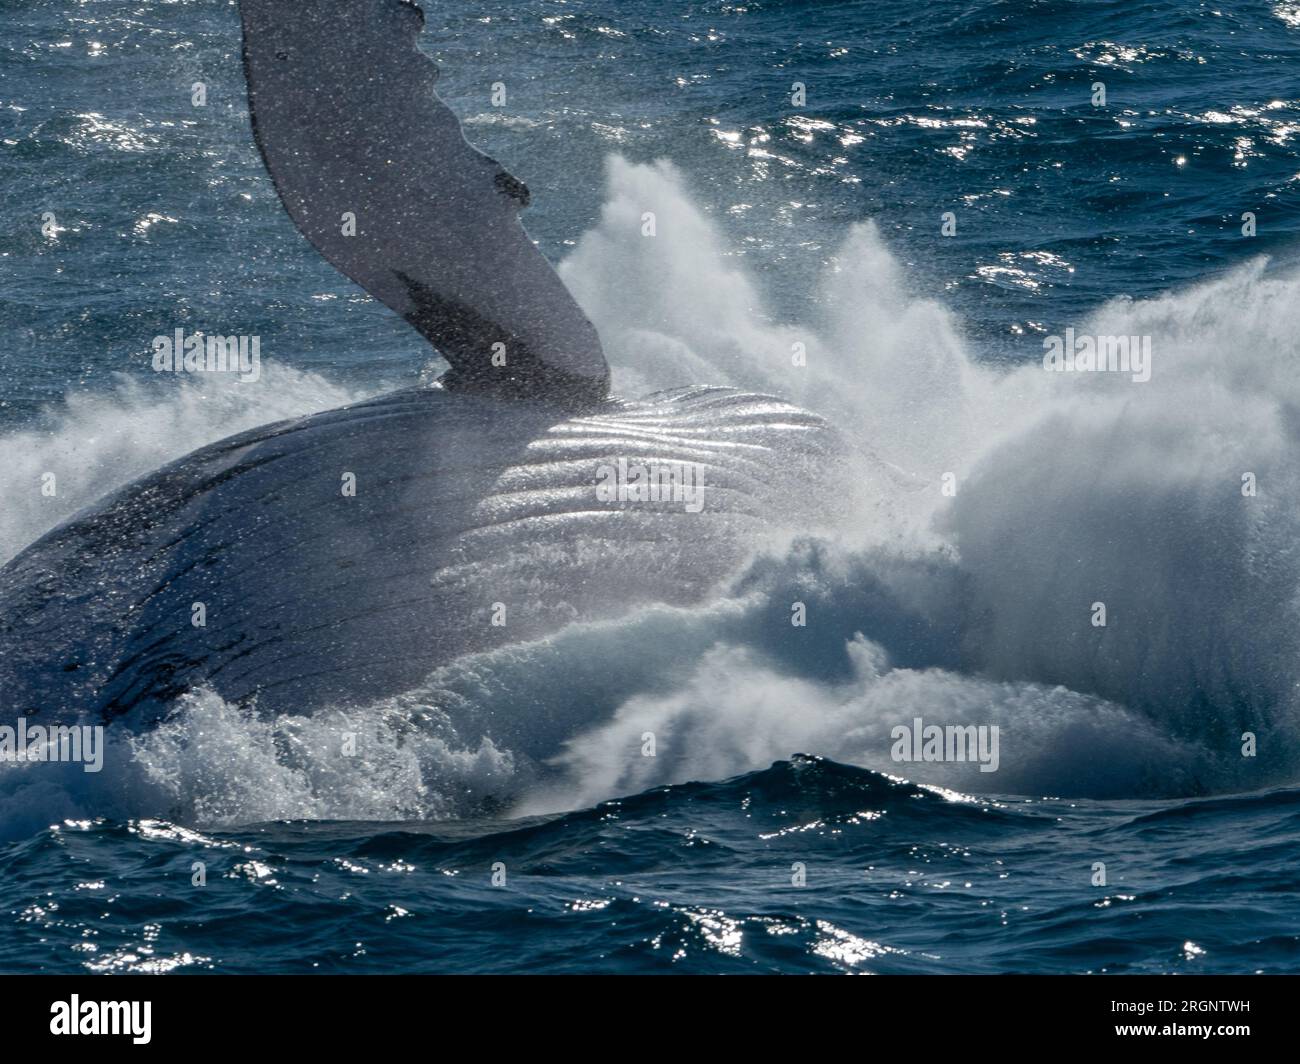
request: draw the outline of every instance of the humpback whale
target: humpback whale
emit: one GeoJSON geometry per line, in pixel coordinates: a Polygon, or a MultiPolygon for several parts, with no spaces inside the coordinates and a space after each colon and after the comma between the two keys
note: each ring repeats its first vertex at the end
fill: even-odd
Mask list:
{"type": "Polygon", "coordinates": [[[43,536],[0,569],[0,704],[7,714],[54,720],[160,717],[183,692],[207,687],[228,700],[271,711],[364,705],[409,690],[437,667],[468,653],[544,637],[569,623],[615,617],[644,604],[691,605],[708,595],[747,557],[779,508],[809,523],[834,500],[841,441],[826,420],[779,398],[695,385],[631,400],[614,396],[598,334],[520,224],[527,186],[466,142],[459,121],[433,90],[438,67],[417,45],[426,17],[410,0],[240,0],[244,66],[253,134],[280,200],[297,228],[327,260],[422,334],[451,367],[436,383],[242,433],[204,447],[108,495],[43,536]],[[665,472],[687,470],[699,494],[689,506],[665,472]],[[605,492],[612,475],[640,482],[605,492]]]}

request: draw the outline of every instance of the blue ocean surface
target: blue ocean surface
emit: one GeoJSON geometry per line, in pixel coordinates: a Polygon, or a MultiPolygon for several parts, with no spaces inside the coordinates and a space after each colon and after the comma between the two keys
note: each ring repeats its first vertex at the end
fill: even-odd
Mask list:
{"type": "Polygon", "coordinates": [[[1,864],[7,905],[23,904],[7,916],[5,968],[12,971],[172,972],[339,972],[710,973],[1282,972],[1295,970],[1294,844],[1300,794],[1293,790],[1191,803],[970,799],[821,759],[798,757],[730,780],[665,787],[555,817],[423,824],[283,823],[233,830],[198,831],[160,820],[70,822],[6,848],[1,864]],[[1090,887],[1090,864],[1102,855],[1118,870],[1106,888],[1090,887]],[[195,884],[195,861],[203,863],[207,884],[195,884]]]}
{"type": "MultiPolygon", "coordinates": [[[[471,139],[532,189],[524,223],[599,329],[621,394],[710,382],[786,394],[833,420],[859,449],[862,482],[835,536],[801,537],[797,512],[712,601],[695,610],[653,610],[455,663],[400,699],[268,716],[197,689],[156,727],[114,726],[103,767],[0,764],[0,972],[784,972],[1271,973],[1300,971],[1300,373],[1300,242],[1300,4],[1277,2],[727,2],[523,0],[429,5],[422,47],[440,66],[439,90],[471,139]],[[1152,338],[1151,381],[1044,373],[1044,339],[1067,331],[1152,338]],[[914,722],[999,729],[999,767],[898,760],[891,736],[914,722]],[[335,738],[361,733],[365,756],[340,763],[335,738]],[[639,233],[645,210],[659,218],[652,246],[639,233]],[[792,602],[806,605],[808,628],[791,628],[792,602]]],[[[249,128],[235,3],[0,0],[0,562],[111,490],[227,434],[433,379],[444,364],[408,326],[327,265],[291,225],[260,162],[249,128]],[[154,373],[149,342],[178,328],[260,335],[265,364],[259,385],[154,373]],[[57,467],[59,494],[39,490],[57,467]]]]}

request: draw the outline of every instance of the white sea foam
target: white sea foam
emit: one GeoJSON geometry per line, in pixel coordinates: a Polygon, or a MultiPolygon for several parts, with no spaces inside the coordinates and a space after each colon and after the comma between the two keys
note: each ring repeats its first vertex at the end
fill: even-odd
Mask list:
{"type": "MultiPolygon", "coordinates": [[[[526,812],[580,805],[652,785],[740,773],[802,751],[974,790],[1102,797],[1246,789],[1294,779],[1300,658],[1296,653],[1300,489],[1300,382],[1293,345],[1300,323],[1300,282],[1253,264],[1191,290],[1100,307],[1079,331],[1153,337],[1153,379],[1138,387],[1121,374],[1045,374],[1037,356],[1015,371],[989,369],[970,358],[953,314],[914,289],[871,223],[855,227],[821,277],[807,279],[807,321],[771,321],[761,287],[728,257],[726,236],[694,206],[671,165],[637,166],[613,159],[605,213],[561,268],[567,282],[601,330],[620,390],[630,394],[695,381],[771,390],[830,416],[863,452],[863,492],[836,540],[767,545],[725,598],[692,611],[648,610],[612,624],[571,627],[548,641],[467,658],[437,672],[420,691],[367,710],[264,719],[198,691],[156,732],[120,738],[117,752],[135,767],[111,783],[0,772],[0,819],[91,812],[164,813],[217,823],[294,816],[388,819],[456,815],[497,796],[526,812]],[[889,728],[919,716],[938,724],[999,725],[1001,768],[985,775],[968,765],[890,763],[889,728]],[[348,729],[366,735],[361,760],[340,761],[332,744],[348,729]],[[1241,735],[1257,733],[1259,757],[1241,757],[1241,735]],[[790,626],[792,602],[806,604],[807,627],[790,626]],[[640,235],[644,211],[657,213],[656,237],[640,235]],[[1106,603],[1107,626],[1093,627],[1095,602],[1106,603]],[[794,344],[804,344],[807,365],[791,364],[794,344]],[[941,491],[945,472],[954,475],[955,497],[941,491]],[[1259,492],[1241,493],[1248,472],[1259,492]],[[642,756],[650,732],[657,756],[642,756]]],[[[0,519],[0,540],[8,553],[47,528],[93,487],[107,489],[162,463],[182,436],[188,446],[285,415],[336,405],[348,396],[319,378],[281,369],[278,385],[200,398],[189,384],[164,399],[124,386],[110,395],[71,400],[49,429],[0,438],[5,497],[17,501],[0,519]],[[79,470],[58,502],[12,490],[55,464],[79,470]]]]}
{"type": "Polygon", "coordinates": [[[73,392],[32,427],[0,436],[0,495],[6,503],[0,510],[0,563],[8,559],[57,524],[109,492],[184,455],[197,447],[257,426],[342,405],[361,397],[357,392],[334,384],[317,375],[271,362],[261,383],[253,388],[221,373],[188,378],[169,388],[145,386],[122,374],[105,393],[73,392]],[[55,493],[44,493],[42,477],[53,472],[55,493]]]}

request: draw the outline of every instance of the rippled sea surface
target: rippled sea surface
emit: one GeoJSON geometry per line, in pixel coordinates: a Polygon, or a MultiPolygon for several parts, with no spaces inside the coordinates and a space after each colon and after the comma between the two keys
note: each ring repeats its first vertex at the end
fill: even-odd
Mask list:
{"type": "Polygon", "coordinates": [[[1291,791],[1186,804],[975,800],[822,760],[798,758],[734,779],[659,789],[562,816],[519,821],[434,824],[298,823],[199,833],[164,821],[70,822],[5,850],[0,860],[6,905],[25,892],[30,901],[7,917],[3,964],[10,970],[297,972],[893,972],[1285,972],[1297,968],[1295,853],[1300,793],[1291,791]],[[1093,887],[1093,862],[1108,863],[1109,884],[1093,887]],[[207,883],[195,886],[197,861],[207,883]]]}
{"type": "MultiPolygon", "coordinates": [[[[1066,572],[1098,544],[1155,545],[1179,532],[1176,565],[1143,554],[1114,580],[1180,619],[1113,669],[1083,656],[1062,666],[1023,632],[984,684],[946,641],[926,590],[904,621],[881,621],[917,585],[879,566],[847,593],[860,568],[798,562],[789,585],[834,620],[835,648],[776,652],[766,630],[730,614],[632,629],[615,678],[583,683],[601,642],[472,671],[465,683],[506,712],[616,727],[542,755],[483,746],[414,755],[359,796],[275,757],[287,731],[233,726],[230,707],[213,707],[142,751],[132,780],[0,779],[0,971],[651,972],[1300,972],[1300,818],[1293,596],[1239,590],[1295,586],[1296,485],[1244,536],[1209,503],[1158,510],[1160,492],[1102,482],[1116,455],[1094,449],[1081,413],[1073,462],[1028,432],[1012,448],[1041,462],[1007,482],[1045,484],[1042,508],[959,511],[951,526],[970,566],[950,587],[974,587],[992,615],[1010,588],[1066,572]],[[907,783],[859,733],[895,709],[907,719],[931,710],[1003,722],[1006,767],[1020,796],[967,793],[982,777],[907,783]],[[602,746],[638,748],[642,713],[692,750],[656,776],[599,772],[602,746]],[[219,726],[231,757],[197,767],[181,749],[219,726]],[[1245,728],[1262,735],[1259,778],[1236,755],[1245,728]],[[550,770],[550,809],[537,816],[524,791],[550,770]],[[998,549],[1024,533],[1040,548],[1005,562],[998,549]],[[1061,561],[1041,544],[1080,533],[1061,561]],[[844,653],[860,631],[882,651],[844,653]]],[[[875,395],[921,393],[927,354],[958,349],[970,367],[1017,367],[1041,359],[1043,339],[1116,300],[1157,336],[1172,321],[1216,385],[1177,393],[1156,416],[1123,406],[1129,453],[1225,452],[1247,433],[1227,416],[1206,432],[1177,418],[1239,386],[1224,409],[1285,441],[1230,468],[1295,470],[1292,388],[1300,290],[1292,271],[1300,221],[1300,4],[1264,2],[610,2],[431,3],[423,48],[442,66],[440,89],[473,140],[532,188],[528,229],[557,263],[629,205],[652,203],[693,231],[692,242],[633,277],[657,294],[657,319],[621,314],[617,291],[592,310],[619,371],[667,387],[626,352],[654,329],[673,339],[674,366],[744,384],[737,351],[705,337],[708,316],[760,323],[781,352],[815,310],[839,313],[835,288],[814,280],[841,255],[851,226],[873,219],[877,232],[858,265],[886,306],[825,333],[826,357],[865,337],[898,351],[870,382],[875,395]],[[495,82],[508,86],[509,107],[490,106],[495,82]],[[672,317],[703,291],[708,306],[672,317]]],[[[324,264],[283,215],[248,132],[234,3],[0,0],[7,29],[0,44],[0,561],[103,492],[227,433],[425,379],[440,363],[407,327],[324,264]],[[256,393],[177,386],[149,370],[154,334],[216,327],[261,335],[273,388],[256,393]],[[64,496],[46,505],[26,490],[52,462],[76,459],[64,496]]],[[[898,468],[948,470],[920,405],[863,407],[862,434],[898,468]]],[[[589,250],[565,266],[580,297],[615,271],[589,250]]],[[[1008,413],[976,432],[981,446],[1012,423],[1008,413]]],[[[770,595],[788,615],[790,596],[778,572],[770,595]]]]}
{"type": "MultiPolygon", "coordinates": [[[[669,158],[688,174],[692,192],[727,226],[736,258],[752,263],[776,298],[799,299],[798,272],[814,270],[838,245],[848,224],[874,217],[925,291],[961,309],[968,332],[1000,360],[1034,356],[1039,336],[1115,295],[1151,296],[1262,253],[1291,256],[1300,223],[1295,65],[1300,59],[1300,9],[1289,3],[941,2],[575,3],[439,4],[423,46],[443,67],[439,90],[464,119],[471,140],[527,179],[534,192],[528,227],[556,259],[599,214],[606,154],[669,158]],[[1260,213],[1258,239],[1239,240],[1242,212],[1260,213]],[[791,114],[793,83],[811,86],[807,108],[791,114]],[[956,238],[939,235],[944,211],[961,213],[956,238]],[[490,107],[491,85],[507,84],[509,108],[490,107]],[[1092,84],[1107,86],[1108,107],[1092,106],[1092,84]]],[[[185,322],[256,317],[273,349],[291,348],[294,365],[396,377],[425,355],[404,325],[341,280],[285,222],[248,134],[235,4],[4,1],[9,33],[0,52],[0,129],[6,197],[33,215],[61,206],[68,231],[53,245],[11,213],[1,262],[7,418],[107,371],[142,373],[139,334],[164,308],[185,322]],[[190,106],[190,85],[208,86],[207,109],[190,106]]]]}

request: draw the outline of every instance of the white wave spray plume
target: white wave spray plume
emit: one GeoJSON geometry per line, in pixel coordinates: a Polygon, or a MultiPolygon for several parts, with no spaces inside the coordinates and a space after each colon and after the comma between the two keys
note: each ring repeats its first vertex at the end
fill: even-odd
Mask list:
{"type": "MultiPolygon", "coordinates": [[[[94,808],[224,823],[288,817],[392,819],[457,815],[511,803],[521,813],[578,806],[650,786],[748,771],[802,751],[972,791],[1102,797],[1223,792],[1292,782],[1296,766],[1296,614],[1300,379],[1293,370],[1300,283],[1255,263],[1193,289],[1146,301],[1114,300],[1077,325],[1079,333],[1151,336],[1154,376],[1143,385],[1120,373],[1048,374],[1036,360],[1010,371],[975,362],[950,311],[914,291],[872,223],[855,226],[807,295],[809,321],[774,322],[758,285],[728,258],[724,236],[690,198],[671,164],[637,165],[612,158],[603,215],[560,270],[602,334],[620,393],[637,394],[686,382],[728,384],[778,393],[832,418],[855,446],[861,482],[834,537],[801,538],[799,513],[773,515],[782,534],[760,544],[725,596],[697,610],[647,609],[614,624],[572,626],[548,640],[463,659],[436,672],[421,689],[365,710],[265,719],[196,691],[156,730],[121,738],[135,774],[114,786],[73,779],[41,808],[94,808]],[[973,764],[892,763],[890,729],[913,720],[1000,728],[1000,770],[984,775],[973,764]],[[351,728],[371,735],[365,760],[340,769],[332,737],[351,728]],[[656,212],[656,237],[641,237],[643,211],[656,212]],[[805,604],[807,627],[791,626],[793,602],[805,604]],[[1242,757],[1243,733],[1256,735],[1257,757],[1242,757]],[[1106,604],[1106,627],[1093,626],[1094,603],[1106,604]],[[650,732],[656,757],[642,756],[650,732]]],[[[185,390],[167,401],[128,392],[71,404],[52,433],[0,438],[8,468],[27,476],[72,447],[109,487],[161,463],[131,427],[143,408],[162,427],[189,417],[185,390]]],[[[250,403],[222,417],[224,431],[343,401],[320,379],[303,374],[279,387],[281,412],[250,403]]],[[[30,813],[34,782],[0,772],[0,822],[25,791],[30,813]]],[[[11,551],[51,520],[22,513],[0,528],[11,551]]]]}

